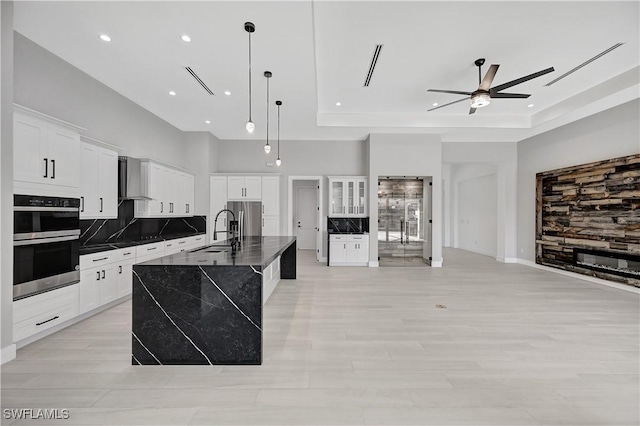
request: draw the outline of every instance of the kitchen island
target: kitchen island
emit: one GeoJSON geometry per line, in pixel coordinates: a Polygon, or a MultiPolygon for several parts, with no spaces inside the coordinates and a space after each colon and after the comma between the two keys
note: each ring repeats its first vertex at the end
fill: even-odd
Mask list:
{"type": "Polygon", "coordinates": [[[256,365],[262,363],[262,306],[280,279],[296,279],[296,237],[245,237],[240,242],[240,247],[234,252],[227,241],[221,241],[203,248],[181,253],[134,265],[133,276],[132,365],[192,365],[232,365],[237,364],[256,365]]]}

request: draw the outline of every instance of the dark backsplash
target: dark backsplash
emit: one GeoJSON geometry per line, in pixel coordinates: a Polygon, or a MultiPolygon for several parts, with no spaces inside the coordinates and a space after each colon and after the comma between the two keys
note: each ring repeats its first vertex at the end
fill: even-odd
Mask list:
{"type": "Polygon", "coordinates": [[[81,230],[80,241],[81,246],[97,244],[138,241],[201,234],[206,232],[206,216],[202,216],[167,218],[134,218],[134,200],[124,200],[119,202],[117,219],[80,220],[80,226],[81,230]]]}
{"type": "Polygon", "coordinates": [[[335,218],[327,217],[327,229],[329,234],[336,233],[352,234],[353,233],[369,233],[369,218],[335,218]]]}

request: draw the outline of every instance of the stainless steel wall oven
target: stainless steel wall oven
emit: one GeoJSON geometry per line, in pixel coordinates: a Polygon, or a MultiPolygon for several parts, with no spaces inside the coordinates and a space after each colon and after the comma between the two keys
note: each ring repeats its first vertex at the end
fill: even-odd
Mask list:
{"type": "Polygon", "coordinates": [[[79,282],[80,278],[79,263],[79,237],[80,233],[79,218],[80,199],[23,195],[14,195],[14,265],[13,300],[18,299],[79,282]]]}

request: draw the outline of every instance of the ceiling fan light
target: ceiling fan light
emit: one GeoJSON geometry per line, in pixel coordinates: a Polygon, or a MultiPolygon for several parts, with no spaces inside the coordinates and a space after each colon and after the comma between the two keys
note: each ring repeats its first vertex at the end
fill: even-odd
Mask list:
{"type": "Polygon", "coordinates": [[[479,93],[475,93],[471,96],[471,100],[470,105],[473,108],[481,108],[486,106],[490,104],[491,100],[489,93],[483,92],[479,93]]]}

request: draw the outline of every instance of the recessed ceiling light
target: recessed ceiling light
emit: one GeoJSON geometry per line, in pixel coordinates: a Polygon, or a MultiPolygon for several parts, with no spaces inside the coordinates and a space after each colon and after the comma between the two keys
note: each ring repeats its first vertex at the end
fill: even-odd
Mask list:
{"type": "Polygon", "coordinates": [[[191,42],[191,38],[187,35],[185,34],[181,36],[181,39],[185,42],[191,42]]]}
{"type": "Polygon", "coordinates": [[[336,106],[341,106],[341,102],[336,102],[336,106]]]}
{"type": "Polygon", "coordinates": [[[102,34],[98,37],[100,37],[100,39],[106,42],[110,42],[111,41],[111,37],[105,34],[102,34]]]}
{"type": "Polygon", "coordinates": [[[530,104],[529,103],[528,108],[530,108],[534,107],[534,104],[530,104]]]}
{"type": "Polygon", "coordinates": [[[168,91],[169,95],[174,96],[176,96],[176,92],[174,91],[169,91],[169,93],[168,91]]]}
{"type": "Polygon", "coordinates": [[[211,123],[210,120],[205,120],[206,125],[207,124],[210,124],[211,123]]]}
{"type": "Polygon", "coordinates": [[[231,94],[231,92],[229,91],[225,91],[224,94],[228,96],[232,95],[231,94]]]}
{"type": "Polygon", "coordinates": [[[440,105],[436,102],[431,105],[434,106],[434,107],[440,105]]]}

